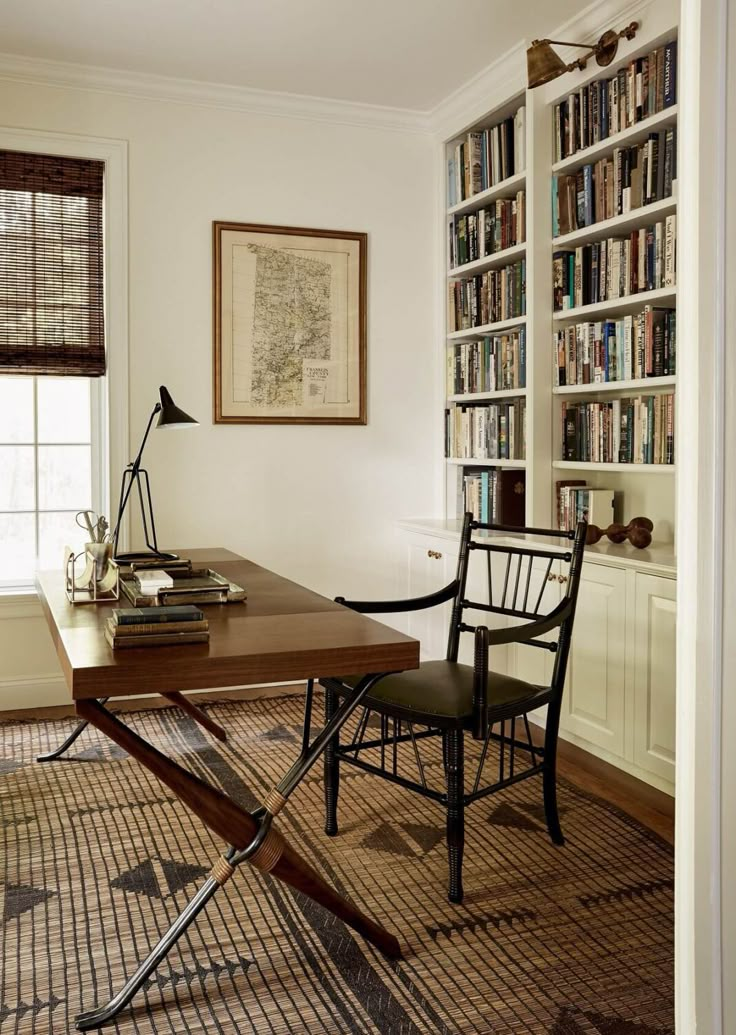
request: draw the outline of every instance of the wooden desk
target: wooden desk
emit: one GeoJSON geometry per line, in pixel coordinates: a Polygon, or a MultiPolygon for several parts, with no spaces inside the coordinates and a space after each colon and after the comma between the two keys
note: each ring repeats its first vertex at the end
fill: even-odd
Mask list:
{"type": "Polygon", "coordinates": [[[369,689],[386,673],[419,667],[419,642],[308,590],[224,549],[181,551],[183,555],[214,569],[247,589],[247,604],[208,605],[205,612],[210,624],[210,643],[113,651],[103,637],[104,624],[116,604],[72,605],[66,600],[61,572],[41,573],[36,581],[39,596],[81,724],[68,740],[46,759],[59,757],[89,722],[96,726],[171,788],[228,846],[200,890],[136,972],[106,1006],[78,1016],[75,1023],[81,1031],[106,1025],[125,1007],[219,887],[229,879],[238,865],[246,861],[311,896],[391,957],[400,955],[398,940],[336,893],[283,838],[271,822],[369,689]],[[184,690],[209,689],[290,680],[306,680],[305,733],[300,756],[252,814],[219,790],[187,771],[128,728],[104,706],[107,699],[156,691],[179,704],[219,737],[226,734],[180,693],[184,690]],[[314,679],[357,673],[367,674],[312,742],[308,742],[314,679]]]}

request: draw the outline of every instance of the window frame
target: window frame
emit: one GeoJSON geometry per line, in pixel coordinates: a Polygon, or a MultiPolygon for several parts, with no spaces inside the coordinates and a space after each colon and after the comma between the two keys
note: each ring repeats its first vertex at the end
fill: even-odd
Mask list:
{"type": "MultiPolygon", "coordinates": [[[[127,183],[128,141],[107,138],[0,127],[0,148],[4,149],[102,160],[105,164],[105,179],[103,203],[104,238],[104,305],[106,334],[107,374],[91,386],[92,414],[92,477],[93,499],[112,524],[112,509],[118,505],[114,496],[118,477],[128,461],[128,194],[127,183]]],[[[0,589],[0,597],[6,601],[35,595],[35,589],[27,584],[0,589]]],[[[129,526],[126,516],[121,527],[120,544],[123,550],[127,547],[129,526]]]]}

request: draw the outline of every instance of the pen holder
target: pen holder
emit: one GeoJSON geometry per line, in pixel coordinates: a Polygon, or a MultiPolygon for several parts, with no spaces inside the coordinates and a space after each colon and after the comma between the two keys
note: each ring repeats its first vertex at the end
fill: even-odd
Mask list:
{"type": "Polygon", "coordinates": [[[84,552],[74,554],[69,547],[65,548],[65,589],[68,600],[73,604],[92,603],[115,600],[119,599],[119,567],[112,558],[112,543],[86,543],[84,552]],[[84,559],[84,568],[81,574],[77,574],[77,563],[84,559]]]}

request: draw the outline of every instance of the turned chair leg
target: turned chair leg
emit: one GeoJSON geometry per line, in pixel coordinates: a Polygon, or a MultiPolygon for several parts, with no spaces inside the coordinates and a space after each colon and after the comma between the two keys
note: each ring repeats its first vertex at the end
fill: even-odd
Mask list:
{"type": "MultiPolygon", "coordinates": [[[[337,815],[337,809],[339,789],[339,762],[336,750],[339,746],[339,733],[327,743],[324,754],[325,824],[325,833],[329,836],[336,836],[338,832],[337,815]]],[[[337,710],[338,704],[338,694],[333,690],[325,689],[325,723],[329,722],[337,710]]]]}
{"type": "Polygon", "coordinates": [[[550,704],[548,711],[545,734],[544,753],[543,786],[543,797],[546,823],[551,840],[555,845],[562,845],[566,842],[560,825],[557,800],[556,764],[560,708],[550,704]]]}
{"type": "Polygon", "coordinates": [[[443,739],[447,793],[447,838],[449,869],[448,900],[453,903],[461,903],[463,899],[462,870],[464,843],[464,748],[463,731],[452,729],[444,732],[443,739]]]}

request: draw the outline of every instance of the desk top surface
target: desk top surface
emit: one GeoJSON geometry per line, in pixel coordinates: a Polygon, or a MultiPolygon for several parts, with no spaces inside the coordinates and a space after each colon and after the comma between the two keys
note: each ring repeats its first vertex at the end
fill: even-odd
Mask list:
{"type": "Polygon", "coordinates": [[[97,604],[71,605],[66,598],[62,571],[40,572],[35,583],[72,698],[79,699],[198,689],[210,689],[369,672],[401,671],[419,666],[419,642],[383,624],[348,609],[227,550],[212,548],[181,551],[181,555],[215,570],[246,589],[249,598],[243,603],[201,605],[211,628],[209,643],[112,651],[104,637],[104,625],[113,608],[127,606],[124,600],[97,604]]]}

